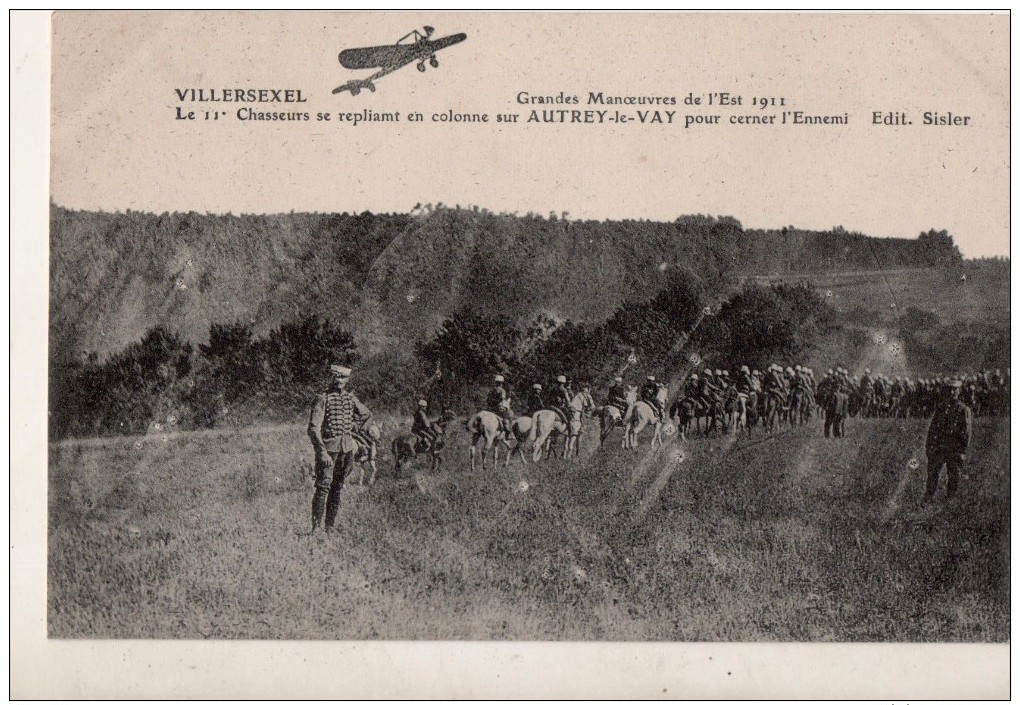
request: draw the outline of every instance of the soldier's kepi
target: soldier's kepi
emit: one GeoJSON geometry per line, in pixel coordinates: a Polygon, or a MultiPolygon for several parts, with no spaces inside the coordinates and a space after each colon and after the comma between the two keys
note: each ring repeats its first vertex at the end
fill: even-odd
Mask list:
{"type": "Polygon", "coordinates": [[[351,368],[334,363],[330,367],[331,383],[329,389],[316,397],[311,406],[307,431],[315,452],[315,491],[312,503],[312,531],[316,531],[324,519],[327,532],[334,526],[339,509],[343,484],[354,463],[354,456],[357,446],[353,436],[355,425],[363,425],[371,416],[369,409],[347,388],[352,372],[351,368]]]}

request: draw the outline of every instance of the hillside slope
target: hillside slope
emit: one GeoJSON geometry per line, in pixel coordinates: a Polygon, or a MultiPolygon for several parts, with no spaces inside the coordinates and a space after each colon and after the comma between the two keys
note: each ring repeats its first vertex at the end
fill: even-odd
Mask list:
{"type": "Polygon", "coordinates": [[[655,294],[670,268],[680,267],[696,274],[709,292],[724,286],[720,275],[732,271],[766,274],[842,268],[925,266],[959,261],[951,238],[875,239],[844,231],[810,232],[787,228],[774,231],[745,231],[730,217],[683,216],[672,223],[629,221],[584,222],[494,214],[478,209],[420,209],[411,214],[319,214],[243,215],[115,213],[74,212],[51,205],[50,327],[51,357],[55,364],[95,352],[101,359],[141,338],[146,331],[160,324],[194,342],[206,341],[210,323],[246,322],[259,334],[310,312],[350,326],[367,354],[392,345],[404,346],[432,332],[443,318],[464,307],[528,318],[538,312],[579,321],[601,321],[626,302],[643,301],[655,294]]]}

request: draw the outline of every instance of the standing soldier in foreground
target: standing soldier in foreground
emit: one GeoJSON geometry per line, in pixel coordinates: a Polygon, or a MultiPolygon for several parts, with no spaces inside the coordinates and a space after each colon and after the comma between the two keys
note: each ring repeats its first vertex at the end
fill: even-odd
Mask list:
{"type": "Polygon", "coordinates": [[[926,451],[928,467],[926,491],[923,500],[926,504],[934,498],[943,465],[947,468],[948,482],[946,499],[954,497],[958,488],[960,469],[965,459],[970,442],[972,426],[972,410],[959,398],[962,383],[955,379],[948,383],[944,399],[936,409],[930,425],[926,442],[926,451]]]}
{"type": "Polygon", "coordinates": [[[333,527],[339,510],[341,494],[345,478],[352,468],[357,447],[352,435],[356,423],[363,425],[371,416],[369,409],[350,391],[346,390],[352,371],[349,367],[334,364],[330,366],[331,386],[327,392],[317,395],[311,407],[308,431],[315,453],[316,487],[312,503],[312,532],[317,531],[325,514],[325,528],[328,533],[333,527]]]}

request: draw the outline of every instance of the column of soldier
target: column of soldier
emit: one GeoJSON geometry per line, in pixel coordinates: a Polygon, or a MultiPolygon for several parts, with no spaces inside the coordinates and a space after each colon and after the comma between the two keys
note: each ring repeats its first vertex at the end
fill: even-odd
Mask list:
{"type": "MultiPolygon", "coordinates": [[[[891,376],[866,369],[859,376],[840,366],[829,368],[817,381],[813,368],[800,365],[786,367],[773,363],[763,371],[743,365],[731,376],[729,370],[705,368],[701,373],[693,372],[681,381],[679,395],[707,405],[721,401],[732,387],[741,394],[773,394],[786,401],[795,390],[803,393],[812,403],[823,404],[836,390],[849,396],[849,416],[872,417],[926,417],[931,415],[948,386],[961,387],[960,399],[971,408],[975,416],[1000,416],[1009,414],[1010,371],[997,369],[953,376],[943,374],[926,377],[891,376]]],[[[523,412],[530,415],[541,409],[567,407],[573,394],[569,380],[561,374],[551,395],[546,395],[540,382],[533,384],[526,397],[523,412]]],[[[503,375],[497,375],[487,401],[489,409],[507,418],[511,416],[507,403],[510,398],[503,375]]],[[[630,404],[623,377],[617,376],[605,397],[605,404],[625,411],[630,404]]],[[[649,403],[660,413],[666,413],[656,401],[663,384],[650,374],[636,396],[649,403]]]]}

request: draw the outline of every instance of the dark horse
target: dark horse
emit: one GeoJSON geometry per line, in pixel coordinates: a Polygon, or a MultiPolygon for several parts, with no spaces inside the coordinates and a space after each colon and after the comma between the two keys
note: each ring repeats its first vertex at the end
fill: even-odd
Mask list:
{"type": "Polygon", "coordinates": [[[789,405],[779,394],[772,392],[765,392],[763,399],[763,411],[762,415],[763,425],[767,433],[770,434],[777,429],[781,420],[786,417],[789,411],[789,405]]]}
{"type": "Polygon", "coordinates": [[[692,397],[681,396],[677,398],[670,407],[669,412],[670,418],[674,419],[682,439],[686,439],[686,435],[690,430],[693,421],[697,432],[701,432],[701,419],[705,419],[705,432],[706,436],[714,430],[723,416],[723,407],[721,402],[714,400],[707,407],[698,400],[692,397]]]}
{"type": "Polygon", "coordinates": [[[446,427],[456,416],[447,408],[433,425],[435,433],[435,439],[429,448],[425,448],[422,441],[412,434],[405,434],[394,439],[391,445],[391,450],[395,461],[394,477],[399,478],[403,465],[412,461],[418,456],[423,454],[430,458],[430,471],[436,471],[442,462],[442,453],[445,446],[446,434],[446,427]]]}

